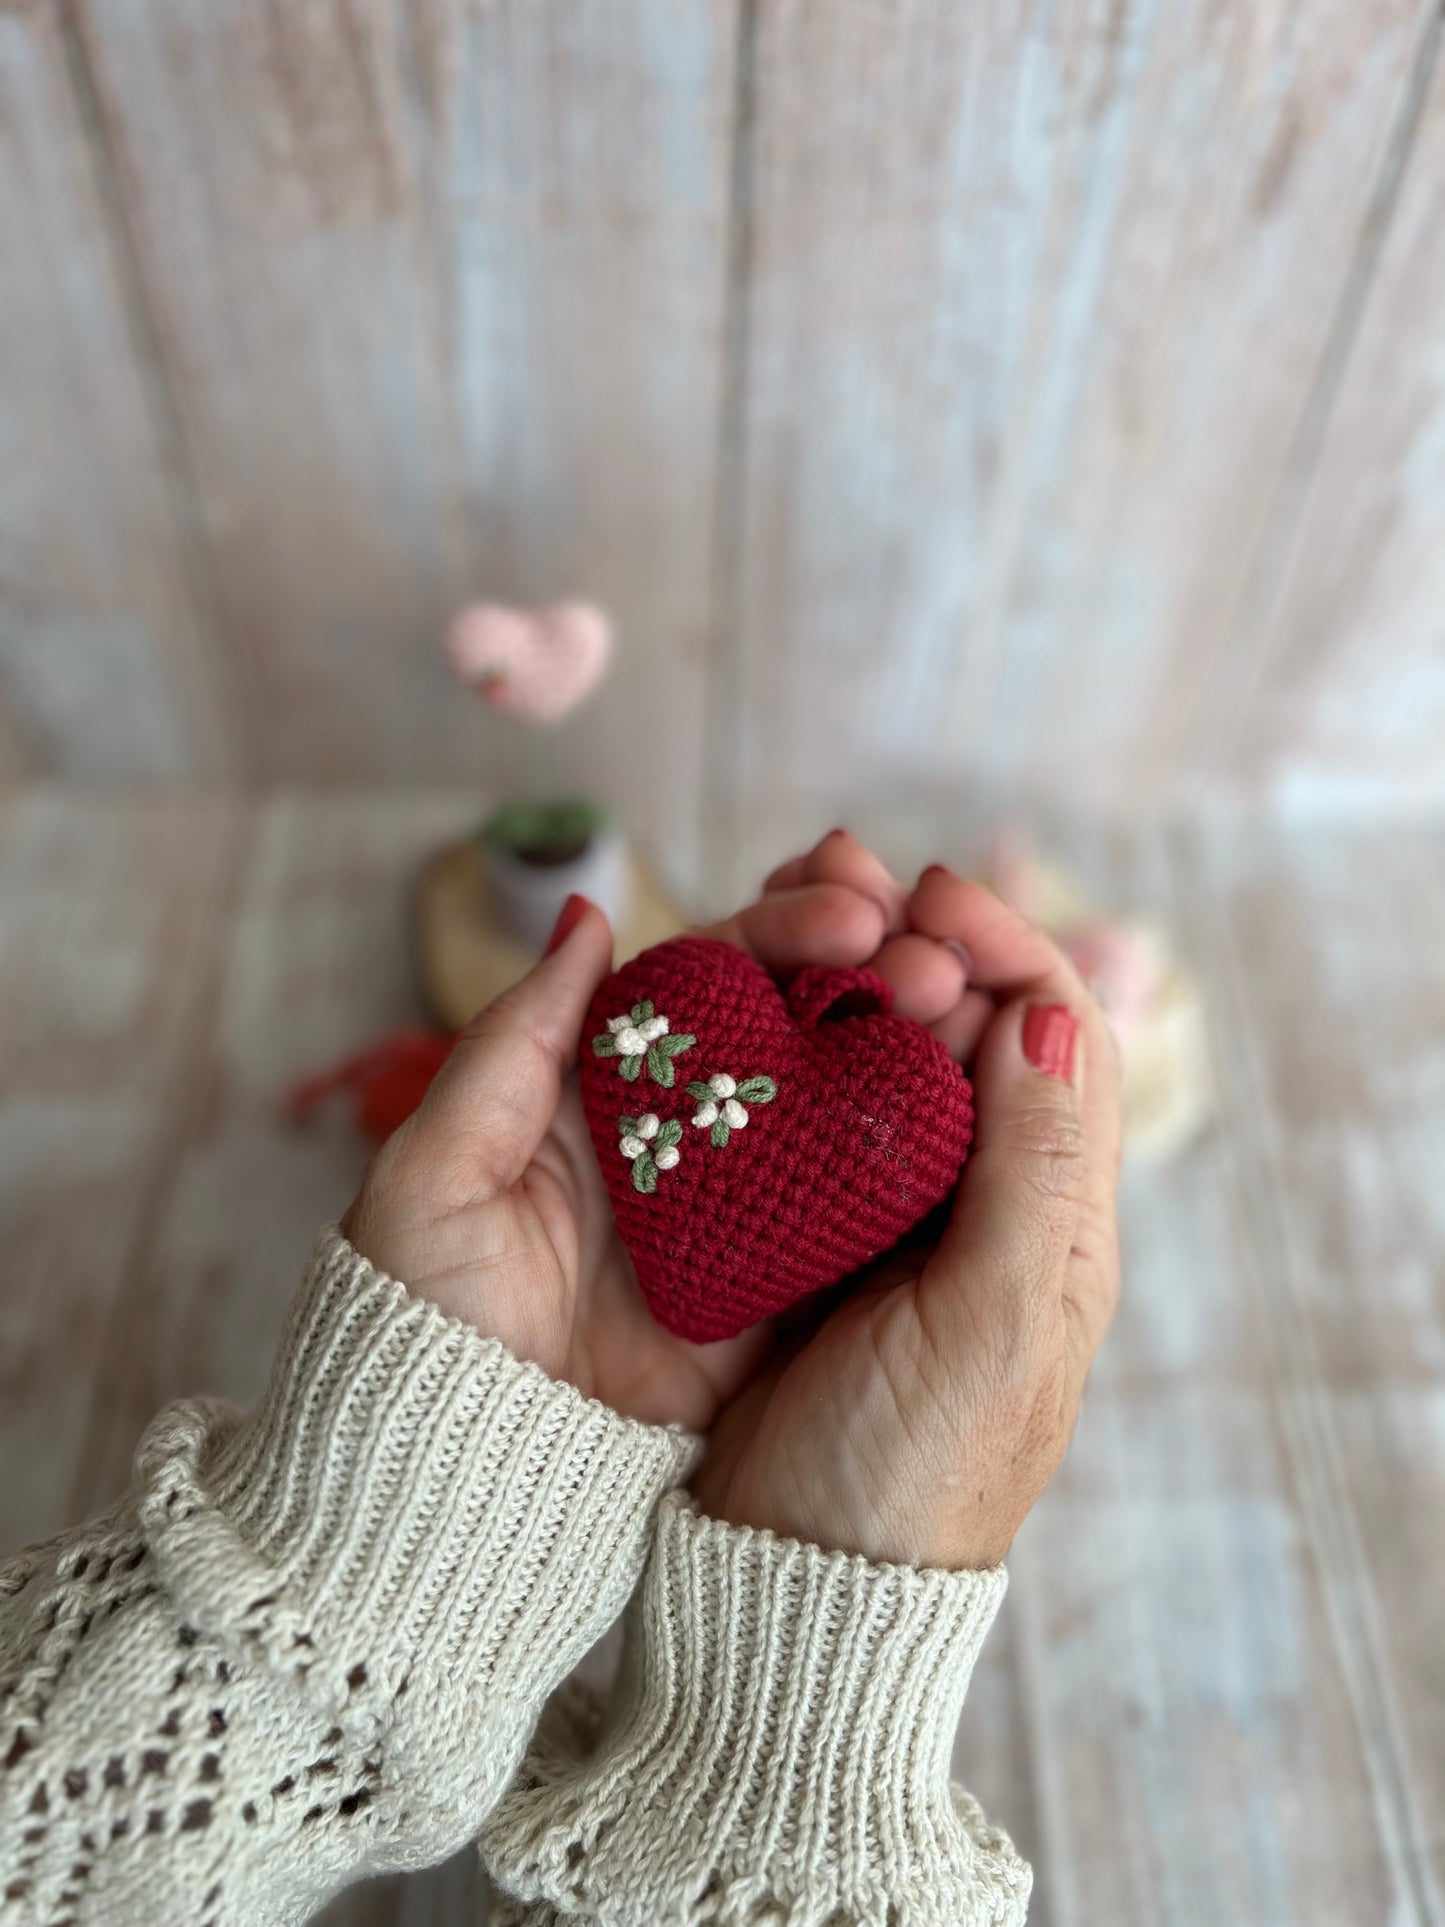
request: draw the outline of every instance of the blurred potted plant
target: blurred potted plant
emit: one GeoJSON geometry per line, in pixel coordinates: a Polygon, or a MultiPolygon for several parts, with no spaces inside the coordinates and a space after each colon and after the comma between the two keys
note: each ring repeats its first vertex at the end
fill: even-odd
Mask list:
{"type": "MultiPolygon", "coordinates": [[[[493,810],[478,831],[479,855],[489,902],[497,921],[509,936],[531,949],[542,948],[568,895],[582,893],[605,910],[617,930],[629,913],[632,867],[626,840],[601,806],[589,799],[557,796],[506,800],[493,810]]],[[[599,683],[612,654],[611,626],[603,611],[581,602],[563,602],[532,611],[479,602],[461,610],[449,628],[444,647],[454,674],[496,710],[537,726],[554,723],[577,707],[599,683]]]]}
{"type": "Polygon", "coordinates": [[[560,799],[540,802],[512,801],[498,806],[481,826],[478,837],[489,896],[499,921],[520,941],[537,948],[544,945],[565,900],[573,893],[582,894],[608,911],[615,928],[626,913],[630,859],[625,840],[600,806],[583,799],[560,799]]]}

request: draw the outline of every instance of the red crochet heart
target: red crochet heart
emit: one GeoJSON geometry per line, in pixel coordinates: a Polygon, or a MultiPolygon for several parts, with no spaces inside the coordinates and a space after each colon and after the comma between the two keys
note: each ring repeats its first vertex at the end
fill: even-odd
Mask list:
{"type": "Polygon", "coordinates": [[[594,999],[581,1049],[583,1106],[620,1230],[654,1316],[667,1328],[696,1342],[724,1338],[840,1279],[886,1250],[949,1194],[964,1160],[972,1133],[971,1087],[942,1045],[914,1021],[892,1015],[887,982],[869,970],[802,970],[784,992],[761,966],[730,945],[686,936],[647,950],[607,979],[594,999]]]}

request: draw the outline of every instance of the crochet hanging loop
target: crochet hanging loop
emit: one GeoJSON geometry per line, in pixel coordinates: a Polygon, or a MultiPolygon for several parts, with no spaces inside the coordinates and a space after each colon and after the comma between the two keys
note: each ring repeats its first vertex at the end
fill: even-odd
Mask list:
{"type": "Polygon", "coordinates": [[[810,966],[800,970],[792,979],[785,994],[788,1007],[801,1028],[812,1031],[827,1022],[835,1022],[847,1018],[891,1014],[893,1000],[891,986],[877,973],[865,967],[839,968],[810,966]]]}

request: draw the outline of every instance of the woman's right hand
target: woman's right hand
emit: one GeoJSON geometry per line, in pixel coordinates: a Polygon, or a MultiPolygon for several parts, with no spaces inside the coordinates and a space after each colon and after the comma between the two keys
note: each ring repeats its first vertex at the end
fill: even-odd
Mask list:
{"type": "Polygon", "coordinates": [[[892,931],[873,963],[893,983],[897,1009],[925,1021],[971,1069],[977,1113],[975,1140],[949,1221],[935,1248],[893,1253],[811,1331],[778,1337],[770,1357],[715,1421],[694,1490],[702,1509],[718,1517],[880,1560],[957,1569],[995,1566],[1059,1463],[1072,1431],[1089,1366],[1112,1315],[1120,1286],[1116,1198],[1121,1122],[1117,1051],[1102,1013],[1071,965],[1045,934],[981,887],[934,865],[907,897],[860,845],[828,839],[810,856],[776,874],[779,887],[796,888],[824,867],[860,880],[867,874],[892,931]]]}

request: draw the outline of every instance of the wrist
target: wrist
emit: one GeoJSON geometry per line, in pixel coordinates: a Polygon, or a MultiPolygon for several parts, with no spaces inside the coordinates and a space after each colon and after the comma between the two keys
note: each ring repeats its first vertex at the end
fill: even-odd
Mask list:
{"type": "MultiPolygon", "coordinates": [[[[777,1481],[756,1492],[715,1474],[706,1458],[688,1485],[701,1513],[735,1528],[759,1532],[874,1563],[957,1573],[984,1572],[1002,1565],[1015,1533],[1000,1516],[980,1508],[967,1519],[944,1519],[931,1507],[924,1512],[909,1500],[887,1510],[862,1500],[855,1486],[851,1493],[833,1491],[812,1495],[778,1489],[777,1481]]],[[[926,1480],[912,1480],[912,1492],[925,1488],[926,1480]]]]}
{"type": "Polygon", "coordinates": [[[777,1922],[809,1927],[836,1919],[1022,1919],[1030,1875],[1005,1838],[950,1792],[948,1769],[955,1729],[975,1659],[1006,1587],[1003,1571],[948,1573],[876,1564],[704,1517],[676,1493],[660,1506],[644,1586],[629,1615],[622,1685],[610,1724],[585,1762],[551,1770],[540,1759],[497,1809],[483,1842],[493,1874],[514,1894],[579,1911],[605,1893],[618,1917],[661,1918],[665,1895],[714,1894],[720,1919],[733,1892],[777,1922]],[[584,1865],[576,1864],[575,1842],[590,1842],[584,1865]]]}
{"type": "Polygon", "coordinates": [[[555,1379],[565,1378],[573,1294],[549,1244],[517,1238],[505,1264],[489,1264],[478,1260],[498,1247],[498,1214],[506,1208],[493,1201],[479,1211],[456,1212],[414,1227],[383,1185],[374,1196],[375,1169],[337,1228],[359,1255],[379,1273],[405,1280],[408,1297],[428,1304],[486,1340],[496,1340],[518,1361],[534,1364],[555,1379]]]}
{"type": "Polygon", "coordinates": [[[339,1713],[387,1709],[407,1681],[408,1707],[424,1717],[427,1699],[498,1689],[520,1706],[536,1704],[619,1612],[643,1564],[658,1498],[685,1473],[696,1445],[683,1431],[630,1422],[413,1297],[332,1229],[318,1239],[261,1404],[244,1418],[192,1403],[171,1408],[154,1423],[137,1452],[140,1520],[181,1616],[248,1660],[284,1674],[339,1713]]]}

